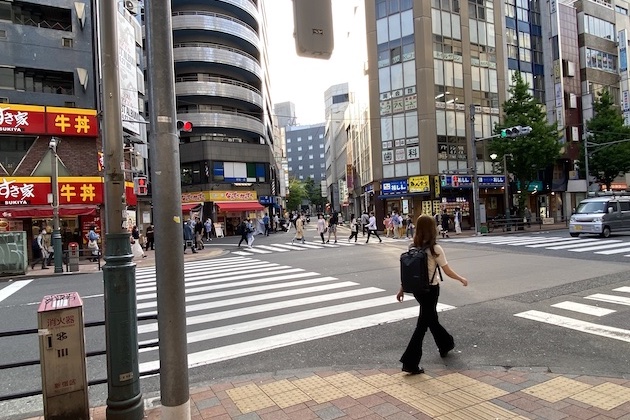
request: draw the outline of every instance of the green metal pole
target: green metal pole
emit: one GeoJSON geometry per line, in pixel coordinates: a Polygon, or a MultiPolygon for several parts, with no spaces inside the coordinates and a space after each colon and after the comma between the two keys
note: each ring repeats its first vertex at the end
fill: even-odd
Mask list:
{"type": "Polygon", "coordinates": [[[52,174],[53,224],[52,241],[54,265],[54,273],[63,273],[62,250],[62,245],[60,229],[59,210],[58,172],[58,165],[57,148],[59,143],[58,139],[53,137],[50,141],[49,146],[52,152],[52,174]]]}
{"type": "Polygon", "coordinates": [[[133,263],[129,235],[126,230],[126,211],[123,142],[119,77],[119,64],[117,26],[118,1],[100,0],[97,18],[101,46],[102,90],[102,129],[105,171],[105,264],[103,268],[108,389],[106,416],[107,420],[141,420],[144,416],[144,411],[139,377],[135,267],[133,263]]]}

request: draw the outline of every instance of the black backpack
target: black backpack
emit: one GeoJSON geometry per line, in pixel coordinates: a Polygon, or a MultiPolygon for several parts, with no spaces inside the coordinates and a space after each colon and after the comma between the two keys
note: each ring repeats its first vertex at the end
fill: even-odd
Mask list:
{"type": "Polygon", "coordinates": [[[427,294],[430,290],[430,286],[438,270],[441,274],[440,266],[436,264],[436,268],[429,278],[427,247],[419,249],[412,246],[408,251],[401,254],[400,259],[401,284],[404,292],[416,294],[427,294]]]}

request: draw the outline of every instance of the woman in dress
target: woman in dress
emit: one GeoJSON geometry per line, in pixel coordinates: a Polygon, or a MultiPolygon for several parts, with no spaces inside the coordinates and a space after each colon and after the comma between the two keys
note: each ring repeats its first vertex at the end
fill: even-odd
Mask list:
{"type": "Polygon", "coordinates": [[[324,242],[325,244],[324,233],[326,233],[326,222],[324,218],[323,219],[323,215],[324,214],[318,213],[317,226],[317,232],[320,236],[323,244],[324,242]]]}

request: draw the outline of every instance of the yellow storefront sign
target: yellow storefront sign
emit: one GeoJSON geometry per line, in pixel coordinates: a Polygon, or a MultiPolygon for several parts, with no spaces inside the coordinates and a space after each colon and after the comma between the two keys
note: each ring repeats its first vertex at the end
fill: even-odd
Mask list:
{"type": "Polygon", "coordinates": [[[211,202],[240,201],[257,201],[257,191],[216,191],[208,191],[190,192],[182,193],[182,204],[188,203],[211,202]]]}
{"type": "Polygon", "coordinates": [[[429,176],[415,176],[408,178],[408,191],[411,193],[421,193],[430,192],[430,183],[429,176]]]}

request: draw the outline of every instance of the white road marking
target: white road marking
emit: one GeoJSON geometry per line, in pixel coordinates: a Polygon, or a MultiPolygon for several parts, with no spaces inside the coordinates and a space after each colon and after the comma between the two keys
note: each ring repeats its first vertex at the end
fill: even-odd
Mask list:
{"type": "Polygon", "coordinates": [[[630,298],[626,297],[597,293],[597,294],[590,295],[585,297],[585,299],[593,300],[610,303],[623,305],[630,306],[630,298]]]}
{"type": "Polygon", "coordinates": [[[539,322],[541,322],[595,335],[613,339],[630,343],[630,330],[613,327],[605,326],[556,315],[539,311],[532,310],[516,314],[515,316],[539,322]]]}
{"type": "Polygon", "coordinates": [[[630,287],[624,286],[622,287],[618,287],[620,288],[613,289],[613,291],[623,292],[626,293],[630,293],[630,287]]]}
{"type": "MultiPolygon", "coordinates": [[[[349,319],[331,323],[275,335],[189,354],[188,359],[189,367],[205,365],[236,358],[294,344],[301,343],[386,323],[390,323],[418,316],[418,308],[416,306],[357,318],[349,319]]],[[[140,372],[150,371],[159,368],[159,361],[140,363],[140,372]]],[[[437,308],[442,311],[454,308],[446,305],[437,308]]]]}
{"type": "Polygon", "coordinates": [[[0,290],[0,302],[1,302],[21,289],[34,280],[31,279],[29,280],[22,280],[16,281],[1,289],[0,290]]]}
{"type": "Polygon", "coordinates": [[[592,315],[600,317],[616,312],[617,311],[609,309],[568,301],[566,301],[551,305],[553,307],[568,310],[585,314],[592,315]]]}

